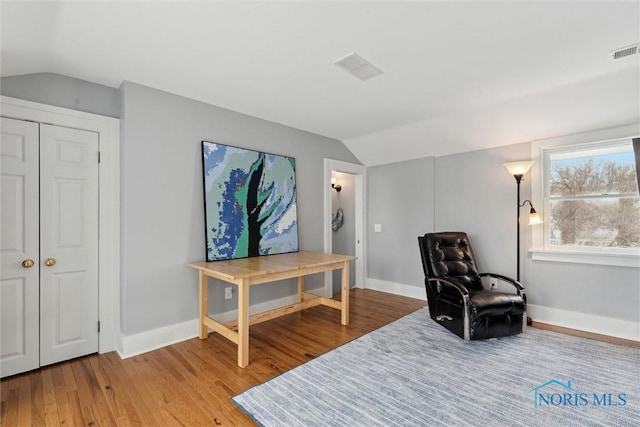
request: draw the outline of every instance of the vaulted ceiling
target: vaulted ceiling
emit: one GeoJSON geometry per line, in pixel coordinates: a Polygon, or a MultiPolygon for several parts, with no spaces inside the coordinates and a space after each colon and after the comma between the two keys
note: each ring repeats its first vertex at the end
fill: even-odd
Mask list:
{"type": "Polygon", "coordinates": [[[371,165],[498,146],[636,122],[640,116],[640,54],[612,61],[608,51],[640,42],[640,1],[370,1],[366,2],[336,1],[232,1],[16,2],[2,0],[1,76],[53,72],[118,88],[123,81],[131,81],[343,141],[365,165],[371,165]],[[385,73],[363,82],[332,64],[354,51],[385,73]]]}

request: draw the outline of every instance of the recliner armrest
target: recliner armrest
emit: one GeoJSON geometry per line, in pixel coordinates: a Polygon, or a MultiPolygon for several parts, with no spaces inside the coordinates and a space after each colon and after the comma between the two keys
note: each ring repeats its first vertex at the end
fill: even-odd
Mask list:
{"type": "Polygon", "coordinates": [[[469,291],[460,282],[453,278],[431,277],[425,279],[429,282],[442,282],[455,288],[460,292],[462,297],[468,299],[469,295],[469,291]]]}
{"type": "Polygon", "coordinates": [[[491,277],[499,279],[510,284],[515,287],[518,292],[518,296],[524,294],[525,289],[521,283],[510,277],[494,273],[480,273],[479,276],[482,277],[491,277]]]}

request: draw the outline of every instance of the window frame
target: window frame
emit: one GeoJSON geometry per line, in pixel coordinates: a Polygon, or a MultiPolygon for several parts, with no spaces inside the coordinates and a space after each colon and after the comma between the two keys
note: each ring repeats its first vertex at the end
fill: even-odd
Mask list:
{"type": "Polygon", "coordinates": [[[640,123],[631,125],[543,140],[531,142],[531,156],[534,163],[530,173],[532,202],[539,212],[544,221],[543,225],[531,227],[531,234],[532,248],[530,252],[532,260],[592,264],[640,268],[640,248],[567,247],[551,246],[549,240],[548,226],[549,216],[549,200],[546,196],[545,192],[549,184],[549,174],[547,173],[548,157],[551,152],[564,151],[606,144],[613,144],[636,137],[640,134],[640,123]]]}

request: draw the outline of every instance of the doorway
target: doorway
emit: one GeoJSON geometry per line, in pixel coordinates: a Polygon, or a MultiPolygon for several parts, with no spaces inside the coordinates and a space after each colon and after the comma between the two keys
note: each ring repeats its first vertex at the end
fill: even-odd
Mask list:
{"type": "MultiPolygon", "coordinates": [[[[331,159],[325,159],[324,164],[324,215],[324,251],[329,253],[333,252],[334,232],[332,228],[333,213],[334,209],[332,199],[345,199],[343,195],[337,196],[337,191],[331,184],[332,175],[348,178],[349,185],[353,187],[348,192],[353,204],[353,218],[343,217],[343,221],[353,222],[353,231],[348,238],[354,240],[349,244],[343,244],[342,248],[352,248],[353,252],[346,255],[354,255],[358,258],[350,266],[350,276],[354,271],[354,287],[359,288],[365,288],[365,268],[366,264],[364,246],[364,229],[365,219],[364,208],[365,166],[331,159]]],[[[325,273],[324,292],[326,297],[331,297],[333,293],[333,273],[325,273]]],[[[347,188],[339,192],[347,195],[347,188]]]]}
{"type": "MultiPolygon", "coordinates": [[[[331,192],[332,216],[331,224],[332,232],[332,251],[335,253],[349,255],[355,255],[356,240],[355,235],[355,175],[347,173],[333,171],[331,180],[332,184],[333,192],[331,192]]],[[[341,291],[341,270],[333,270],[333,278],[332,293],[335,294],[341,291]]],[[[349,275],[349,288],[353,288],[356,284],[355,277],[355,268],[350,268],[349,275]]]]}

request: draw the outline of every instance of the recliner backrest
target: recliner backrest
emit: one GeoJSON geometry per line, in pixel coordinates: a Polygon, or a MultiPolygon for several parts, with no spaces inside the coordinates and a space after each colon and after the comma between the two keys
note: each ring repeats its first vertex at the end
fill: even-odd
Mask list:
{"type": "Polygon", "coordinates": [[[439,233],[427,233],[423,237],[419,237],[420,249],[422,257],[423,267],[426,277],[434,277],[455,278],[466,287],[470,290],[479,291],[483,289],[479,274],[475,264],[473,253],[467,234],[463,232],[441,232],[439,233]]]}

